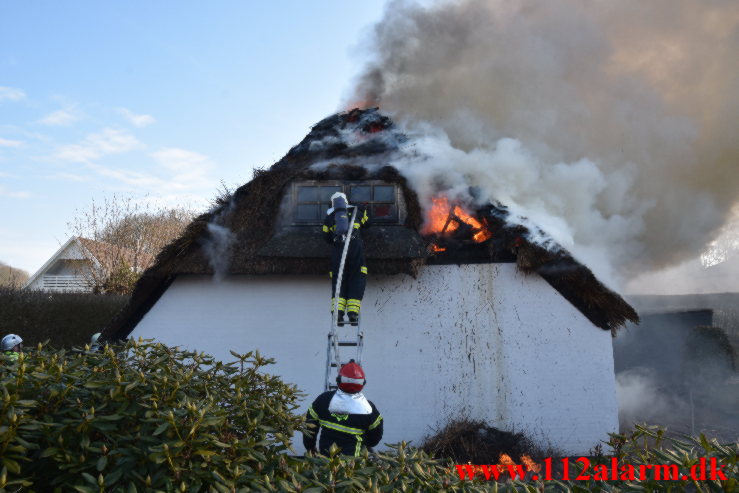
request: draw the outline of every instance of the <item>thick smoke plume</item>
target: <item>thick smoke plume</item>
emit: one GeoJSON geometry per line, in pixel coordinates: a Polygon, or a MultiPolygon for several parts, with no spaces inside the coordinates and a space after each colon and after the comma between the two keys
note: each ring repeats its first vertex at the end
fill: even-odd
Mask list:
{"type": "Polygon", "coordinates": [[[625,278],[641,270],[661,267],[701,253],[722,227],[739,196],[739,63],[739,3],[734,0],[625,0],[614,2],[583,0],[465,0],[419,3],[408,0],[392,0],[370,38],[370,60],[346,105],[378,105],[422,140],[403,162],[395,163],[422,192],[431,193],[443,186],[461,193],[468,186],[481,187],[479,200],[496,199],[525,214],[606,279],[625,278]],[[609,266],[617,266],[617,277],[609,276],[609,266]]]}

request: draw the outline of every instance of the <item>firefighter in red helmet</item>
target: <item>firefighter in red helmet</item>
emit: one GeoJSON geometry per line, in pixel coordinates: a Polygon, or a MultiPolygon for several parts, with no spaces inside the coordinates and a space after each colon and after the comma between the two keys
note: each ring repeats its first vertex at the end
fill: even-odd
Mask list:
{"type": "Polygon", "coordinates": [[[366,382],[364,371],[360,365],[352,361],[342,366],[337,377],[338,390],[325,392],[316,398],[308,409],[306,418],[310,429],[303,433],[303,441],[306,451],[316,451],[316,443],[320,430],[320,437],[318,449],[322,454],[328,454],[331,444],[335,444],[340,448],[342,455],[359,456],[363,446],[370,448],[376,446],[381,440],[383,433],[383,419],[376,406],[363,395],[362,390],[366,382]]]}

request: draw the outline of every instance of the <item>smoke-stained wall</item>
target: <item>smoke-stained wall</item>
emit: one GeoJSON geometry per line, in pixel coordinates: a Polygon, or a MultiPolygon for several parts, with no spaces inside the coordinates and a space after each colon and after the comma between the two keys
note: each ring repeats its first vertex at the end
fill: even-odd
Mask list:
{"type": "Polygon", "coordinates": [[[396,0],[389,2],[384,15],[365,44],[366,65],[347,99],[346,106],[378,104],[406,127],[407,131],[424,137],[407,160],[396,163],[417,190],[430,192],[439,182],[461,195],[470,184],[482,188],[481,200],[499,199],[543,228],[603,278],[615,283],[645,269],[657,268],[699,254],[730,216],[739,196],[739,90],[739,65],[734,61],[739,50],[739,3],[732,0],[671,0],[600,2],[581,0],[471,0],[419,2],[396,0]],[[435,157],[431,159],[414,159],[418,150],[435,157]]]}
{"type": "MultiPolygon", "coordinates": [[[[525,433],[546,446],[551,445],[569,454],[584,454],[618,428],[616,393],[610,332],[595,327],[541,277],[521,275],[513,264],[423,266],[417,279],[406,276],[370,276],[363,304],[364,354],[362,362],[367,374],[366,393],[386,418],[384,443],[412,440],[415,445],[450,419],[462,417],[484,420],[489,425],[525,433]]],[[[218,359],[231,360],[230,350],[245,352],[256,349],[277,361],[270,370],[307,393],[300,412],[323,390],[329,320],[330,279],[311,276],[228,276],[220,284],[205,276],[179,276],[130,334],[213,354],[218,359]]],[[[342,348],[342,359],[353,357],[349,349],[342,348]]]]}

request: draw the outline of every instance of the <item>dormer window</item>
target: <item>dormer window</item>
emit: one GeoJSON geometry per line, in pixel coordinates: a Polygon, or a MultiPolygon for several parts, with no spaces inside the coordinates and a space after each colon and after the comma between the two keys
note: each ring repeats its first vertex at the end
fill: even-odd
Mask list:
{"type": "Polygon", "coordinates": [[[358,204],[367,208],[368,215],[373,222],[395,224],[399,223],[398,190],[395,184],[374,180],[358,182],[347,182],[331,181],[319,182],[315,181],[294,183],[292,193],[294,207],[293,218],[294,224],[299,225],[321,224],[329,207],[330,197],[337,192],[342,192],[346,194],[351,204],[358,204]]]}
{"type": "Polygon", "coordinates": [[[296,199],[295,216],[295,223],[310,224],[322,222],[323,218],[329,206],[330,197],[336,192],[342,191],[342,186],[327,186],[321,185],[308,184],[304,185],[297,185],[295,188],[296,199]]]}
{"type": "Polygon", "coordinates": [[[379,221],[397,222],[398,217],[397,206],[396,189],[394,185],[384,184],[378,184],[364,185],[360,185],[350,186],[350,192],[348,196],[350,203],[363,204],[367,204],[368,212],[371,219],[379,221]]]}

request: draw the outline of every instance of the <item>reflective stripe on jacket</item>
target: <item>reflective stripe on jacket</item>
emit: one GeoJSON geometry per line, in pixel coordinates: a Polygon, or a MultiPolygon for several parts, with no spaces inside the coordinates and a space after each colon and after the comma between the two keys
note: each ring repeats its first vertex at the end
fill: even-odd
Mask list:
{"type": "Polygon", "coordinates": [[[373,403],[368,401],[372,410],[370,414],[337,414],[329,412],[329,404],[336,391],[328,391],[318,396],[309,407],[306,417],[308,424],[312,426],[309,432],[303,432],[303,443],[307,451],[316,449],[316,439],[320,430],[319,451],[323,454],[328,454],[331,445],[335,443],[344,455],[359,456],[361,452],[362,446],[373,447],[379,443],[383,434],[383,418],[373,403]]]}
{"type": "Polygon", "coordinates": [[[4,354],[5,356],[14,361],[17,361],[19,358],[19,353],[14,351],[5,351],[4,354]]]}

